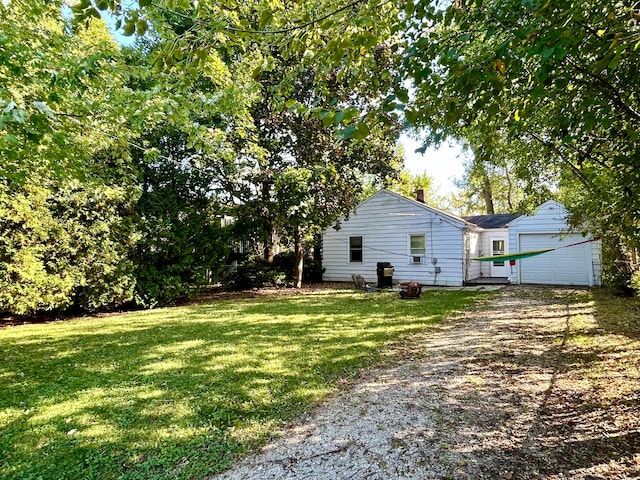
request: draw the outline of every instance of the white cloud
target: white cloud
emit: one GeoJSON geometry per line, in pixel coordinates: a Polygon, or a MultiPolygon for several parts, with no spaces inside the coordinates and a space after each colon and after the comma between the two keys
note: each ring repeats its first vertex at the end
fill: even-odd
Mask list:
{"type": "Polygon", "coordinates": [[[400,139],[400,144],[404,146],[405,154],[405,167],[411,174],[420,174],[425,173],[434,179],[434,187],[440,195],[457,191],[457,189],[453,183],[453,180],[462,176],[464,172],[464,160],[468,157],[469,153],[463,151],[462,145],[458,143],[450,143],[441,145],[440,147],[427,149],[423,155],[414,151],[423,145],[420,141],[403,134],[400,139]]]}

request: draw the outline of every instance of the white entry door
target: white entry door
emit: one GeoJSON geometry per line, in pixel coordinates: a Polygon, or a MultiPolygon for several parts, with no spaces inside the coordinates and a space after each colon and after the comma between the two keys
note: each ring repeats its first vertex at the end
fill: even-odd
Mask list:
{"type": "MultiPolygon", "coordinates": [[[[492,236],[489,238],[491,253],[492,256],[498,255],[502,255],[507,253],[506,249],[507,239],[506,235],[502,236],[492,236]]],[[[490,267],[490,277],[508,277],[508,261],[492,261],[490,267]]]]}

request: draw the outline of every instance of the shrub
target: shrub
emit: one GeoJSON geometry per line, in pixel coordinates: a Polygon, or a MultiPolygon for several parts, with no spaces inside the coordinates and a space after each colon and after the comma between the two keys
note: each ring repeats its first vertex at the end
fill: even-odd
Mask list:
{"type": "MultiPolygon", "coordinates": [[[[293,282],[295,279],[295,252],[284,252],[275,256],[272,265],[286,275],[287,280],[293,282]]],[[[303,282],[321,282],[324,269],[320,260],[315,260],[307,255],[304,259],[303,276],[303,282]]]]}
{"type": "MultiPolygon", "coordinates": [[[[275,256],[273,261],[270,265],[263,258],[255,257],[249,259],[246,263],[242,264],[226,278],[225,285],[231,289],[238,290],[271,286],[291,286],[294,282],[295,253],[291,252],[284,252],[275,256]]],[[[303,281],[308,282],[318,282],[322,280],[322,274],[324,270],[321,265],[321,261],[306,257],[304,260],[303,281]]]]}
{"type": "Polygon", "coordinates": [[[630,284],[631,288],[632,288],[636,296],[640,296],[640,271],[636,271],[631,277],[630,284]]]}
{"type": "Polygon", "coordinates": [[[270,286],[283,286],[287,285],[287,276],[276,266],[270,265],[262,259],[254,257],[243,264],[239,265],[235,271],[228,275],[225,281],[225,286],[233,290],[240,290],[270,286]]]}
{"type": "Polygon", "coordinates": [[[0,311],[22,314],[29,314],[41,311],[56,311],[68,309],[93,310],[122,304],[132,298],[134,281],[128,252],[137,242],[136,233],[126,213],[135,198],[135,189],[129,186],[115,186],[97,182],[91,185],[69,180],[65,187],[28,183],[22,188],[0,184],[0,291],[0,311]]]}
{"type": "Polygon", "coordinates": [[[322,276],[325,270],[322,266],[322,260],[315,260],[309,257],[304,259],[303,281],[308,282],[322,282],[322,276]]]}

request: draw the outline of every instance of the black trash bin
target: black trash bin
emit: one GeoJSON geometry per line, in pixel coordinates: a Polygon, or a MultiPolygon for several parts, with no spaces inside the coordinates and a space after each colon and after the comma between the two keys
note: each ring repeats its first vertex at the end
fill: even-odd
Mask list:
{"type": "Polygon", "coordinates": [[[377,262],[377,266],[378,288],[392,287],[392,282],[394,267],[390,262],[377,262]]]}

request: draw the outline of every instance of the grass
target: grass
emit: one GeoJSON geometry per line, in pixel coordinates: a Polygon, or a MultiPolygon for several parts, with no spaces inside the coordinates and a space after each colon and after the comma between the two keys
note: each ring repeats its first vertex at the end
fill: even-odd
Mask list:
{"type": "MultiPolygon", "coordinates": [[[[640,383],[640,302],[638,298],[620,297],[607,290],[593,290],[583,295],[579,304],[584,314],[575,316],[574,327],[568,340],[568,344],[574,354],[581,354],[585,364],[584,379],[590,383],[595,401],[620,409],[626,402],[636,404],[640,398],[638,387],[640,383]]],[[[633,413],[634,423],[639,421],[636,409],[633,413]]]]}
{"type": "Polygon", "coordinates": [[[96,318],[92,317],[0,329],[0,478],[23,479],[104,479],[199,478],[228,468],[237,456],[261,443],[296,415],[337,390],[338,381],[380,361],[387,346],[421,330],[450,313],[464,309],[486,294],[459,291],[430,292],[419,300],[403,301],[389,294],[363,294],[337,290],[298,296],[225,301],[96,318]]]}
{"type": "Polygon", "coordinates": [[[547,449],[545,454],[538,453],[546,462],[538,466],[550,476],[558,472],[558,465],[562,465],[566,475],[583,478],[638,478],[640,471],[640,372],[640,302],[638,298],[620,297],[605,289],[583,290],[549,289],[542,293],[548,295],[557,312],[564,313],[566,325],[558,321],[557,341],[549,356],[555,359],[555,370],[548,389],[545,393],[544,408],[540,409],[536,444],[547,449]]]}

